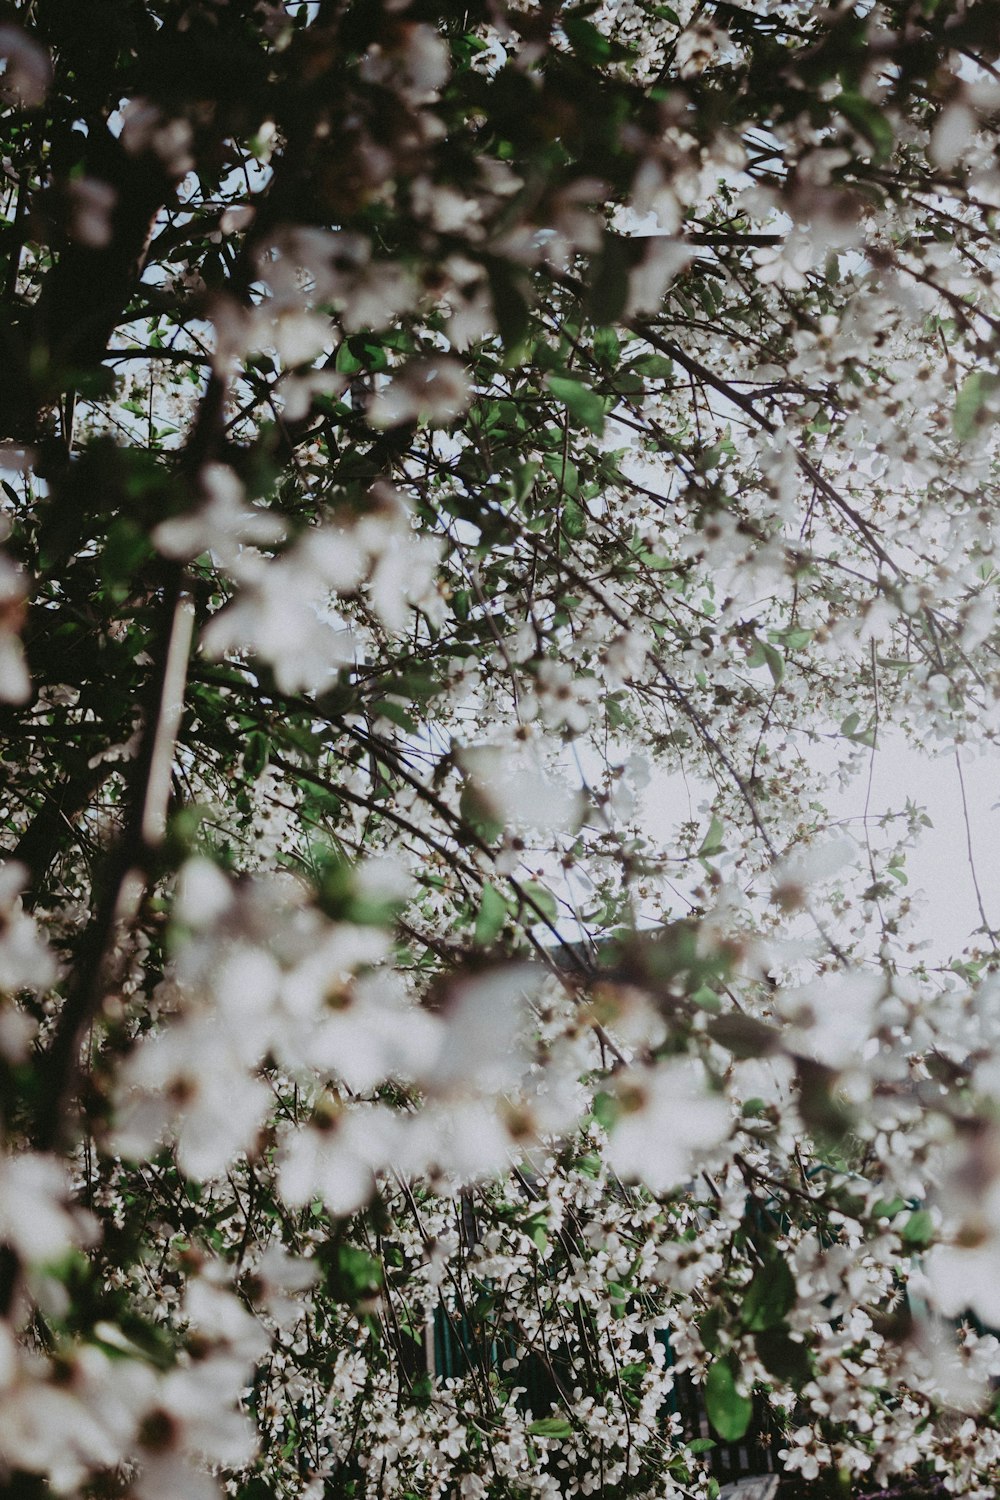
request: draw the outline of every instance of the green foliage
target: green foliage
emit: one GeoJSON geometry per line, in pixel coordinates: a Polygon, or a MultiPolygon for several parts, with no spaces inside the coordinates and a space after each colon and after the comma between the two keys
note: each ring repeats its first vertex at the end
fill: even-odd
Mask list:
{"type": "Polygon", "coordinates": [[[743,1297],[740,1314],[744,1327],[749,1331],[762,1332],[773,1328],[782,1322],[795,1303],[796,1293],[794,1277],[783,1257],[776,1255],[767,1258],[759,1265],[743,1297]]]}
{"type": "Polygon", "coordinates": [[[704,1387],[706,1408],[710,1420],[717,1433],[724,1441],[734,1442],[742,1438],[750,1424],[753,1410],[752,1401],[738,1392],[733,1363],[730,1359],[717,1358],[710,1364],[704,1387]]]}
{"type": "Polygon", "coordinates": [[[0,26],[0,355],[0,816],[7,859],[0,899],[0,1198],[0,1350],[5,1494],[104,1493],[126,1482],[200,1493],[202,1463],[243,1500],[296,1500],[304,1491],[385,1500],[453,1490],[519,1500],[525,1487],[645,1496],[695,1488],[764,1401],[788,1444],[847,1462],[993,1476],[995,1412],[971,1436],[922,1369],[930,1318],[993,1317],[991,1218],[998,1159],[987,1003],[999,944],[983,888],[966,952],[938,965],[914,919],[906,858],[927,820],[911,799],[842,820],[827,792],[844,773],[899,737],[964,749],[994,734],[999,684],[990,493],[997,476],[994,250],[997,28],[994,5],[577,4],[9,0],[0,26]],[[670,1327],[704,1380],[712,1438],[669,1432],[674,1356],[648,1356],[670,1327]],[[866,1369],[848,1425],[807,1388],[846,1356],[866,1369]],[[846,827],[858,850],[832,880],[822,854],[846,827]],[[934,1275],[965,1257],[976,1273],[943,1295],[934,1275]],[[931,1287],[928,1320],[905,1286],[918,1269],[931,1287]],[[258,1446],[224,1442],[244,1414],[258,1446]]]}

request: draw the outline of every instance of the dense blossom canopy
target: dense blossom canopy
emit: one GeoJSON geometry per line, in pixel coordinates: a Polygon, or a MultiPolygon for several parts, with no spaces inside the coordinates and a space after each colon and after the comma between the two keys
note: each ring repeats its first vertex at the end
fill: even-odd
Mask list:
{"type": "Polygon", "coordinates": [[[835,793],[906,739],[961,768],[1000,736],[996,505],[1000,410],[1000,6],[993,0],[745,0],[472,0],[8,0],[0,6],[0,714],[4,729],[0,913],[0,1493],[172,1500],[550,1500],[593,1494],[713,1500],[712,1447],[764,1424],[787,1474],[856,1492],[909,1483],[992,1496],[1000,1458],[1000,968],[982,872],[965,947],[940,959],[905,868],[926,818],[901,778],[892,807],[843,820],[835,793]],[[698,1387],[710,1427],[694,1437],[676,1398],[681,1380],[698,1387]]]}

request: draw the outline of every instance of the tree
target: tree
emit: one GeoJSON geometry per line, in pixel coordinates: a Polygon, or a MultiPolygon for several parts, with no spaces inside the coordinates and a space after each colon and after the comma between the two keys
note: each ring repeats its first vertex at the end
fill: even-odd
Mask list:
{"type": "Polygon", "coordinates": [[[759,1403],[793,1473],[847,1490],[901,1482],[992,1495],[998,1467],[1000,1116],[997,943],[984,882],[969,944],[948,966],[928,961],[904,863],[925,819],[902,785],[892,814],[843,830],[829,811],[829,780],[869,768],[895,733],[955,759],[997,740],[1000,693],[993,530],[997,416],[1000,7],[988,0],[843,4],[520,0],[7,0],[0,25],[3,158],[0,426],[4,526],[0,668],[4,745],[0,1043],[0,1466],[9,1495],[462,1496],[711,1495],[710,1442],[741,1440],[759,1403]],[[685,1433],[672,1392],[685,1372],[702,1388],[713,1438],[685,1433]],[[653,794],[679,800],[669,833],[650,828],[653,794]]]}

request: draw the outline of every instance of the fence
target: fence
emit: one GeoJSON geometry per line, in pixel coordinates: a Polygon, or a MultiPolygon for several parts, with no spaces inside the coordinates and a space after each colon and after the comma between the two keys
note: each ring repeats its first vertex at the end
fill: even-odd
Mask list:
{"type": "MultiPolygon", "coordinates": [[[[711,1438],[715,1445],[702,1456],[722,1489],[722,1500],[771,1500],[780,1485],[781,1500],[844,1500],[845,1491],[837,1474],[806,1481],[795,1475],[782,1475],[778,1454],[785,1441],[772,1408],[762,1397],[755,1398],[751,1424],[739,1443],[723,1443],[711,1427],[700,1388],[687,1372],[675,1372],[673,1387],[665,1402],[664,1410],[679,1417],[684,1441],[711,1438]]],[[[431,1373],[443,1378],[464,1376],[474,1369],[488,1369],[513,1353],[513,1342],[507,1343],[495,1330],[485,1333],[471,1325],[467,1317],[451,1314],[439,1306],[428,1332],[425,1354],[431,1373]]],[[[523,1355],[517,1377],[525,1389],[523,1405],[544,1416],[559,1399],[558,1370],[553,1372],[537,1354],[523,1355]]],[[[946,1488],[941,1480],[911,1482],[855,1495],[855,1500],[946,1500],[946,1488]]],[[[668,1362],[673,1362],[667,1335],[657,1335],[666,1349],[668,1362]]]]}
{"type": "MultiPolygon", "coordinates": [[[[778,1473],[777,1452],[782,1443],[767,1402],[759,1398],[755,1400],[753,1418],[745,1436],[737,1443],[722,1443],[711,1428],[698,1384],[685,1372],[677,1372],[663,1410],[680,1417],[684,1441],[712,1438],[716,1445],[704,1454],[713,1475],[722,1486],[750,1476],[760,1476],[778,1473]]],[[[513,1352],[493,1330],[486,1335],[463,1316],[450,1314],[441,1306],[436,1311],[432,1329],[428,1329],[427,1354],[432,1373],[441,1378],[460,1377],[474,1370],[489,1369],[513,1352]]],[[[537,1414],[545,1415],[559,1397],[557,1376],[537,1354],[529,1353],[521,1359],[517,1380],[525,1389],[523,1404],[537,1414]]],[[[668,1362],[672,1362],[669,1341],[664,1333],[656,1336],[666,1350],[668,1362]]]]}

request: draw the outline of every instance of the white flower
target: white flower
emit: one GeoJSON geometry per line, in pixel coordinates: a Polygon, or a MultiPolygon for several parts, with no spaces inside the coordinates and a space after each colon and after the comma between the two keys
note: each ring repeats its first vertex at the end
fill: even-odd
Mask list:
{"type": "Polygon", "coordinates": [[[177,920],[192,928],[199,930],[209,928],[216,924],[232,906],[234,895],[228,880],[215,863],[203,857],[194,857],[184,864],[178,877],[175,916],[177,920]]]}
{"type": "Polygon", "coordinates": [[[693,259],[693,251],[679,239],[668,235],[647,236],[642,259],[629,273],[629,290],[625,316],[658,311],[668,287],[693,259]]]}
{"type": "Polygon", "coordinates": [[[330,323],[328,319],[301,307],[295,308],[281,308],[271,326],[270,335],[279,357],[284,364],[290,367],[306,363],[314,358],[329,345],[331,337],[330,323]]]}
{"type": "Polygon", "coordinates": [[[254,1036],[241,1035],[239,1023],[228,1027],[220,1016],[212,1015],[170,1022],[160,1034],[143,1039],[123,1070],[123,1102],[115,1132],[116,1148],[124,1155],[140,1158],[153,1152],[171,1127],[176,1137],[177,1163],[187,1175],[204,1181],[223,1173],[240,1152],[251,1149],[273,1098],[267,1086],[248,1071],[248,1053],[254,1050],[254,1036]]]}
{"type": "Polygon", "coordinates": [[[433,605],[434,586],[443,547],[438,538],[427,536],[417,536],[408,532],[392,536],[377,558],[368,588],[372,603],[387,630],[397,633],[407,629],[412,619],[411,609],[425,603],[433,605]]]}
{"type": "Polygon", "coordinates": [[[642,1181],[655,1193],[671,1192],[689,1178],[700,1156],[723,1141],[730,1127],[730,1108],[723,1098],[708,1093],[703,1076],[693,1060],[678,1060],[628,1072],[619,1087],[626,1111],[612,1127],[608,1150],[608,1165],[622,1178],[642,1181]]]}
{"type": "Polygon", "coordinates": [[[600,684],[596,678],[575,674],[569,663],[545,657],[539,664],[536,676],[536,697],[526,695],[521,707],[522,718],[529,720],[539,713],[544,724],[550,728],[564,727],[571,734],[582,734],[590,726],[594,706],[600,695],[600,684]]]}
{"type": "Polygon", "coordinates": [[[936,165],[947,170],[954,168],[975,142],[978,124],[975,114],[968,106],[960,101],[955,101],[944,107],[940,112],[931,134],[930,145],[930,155],[936,165]]]}
{"type": "Polygon", "coordinates": [[[779,991],[775,998],[775,1009],[789,1023],[783,1035],[786,1046],[831,1068],[840,1069],[861,1061],[864,1046],[871,1036],[875,1005],[886,990],[882,975],[855,971],[827,976],[802,986],[779,991]]]}
{"type": "Polygon", "coordinates": [[[219,1486],[204,1471],[201,1464],[240,1466],[252,1460],[257,1445],[249,1423],[236,1406],[247,1375],[247,1355],[251,1362],[266,1350],[267,1340],[259,1326],[237,1303],[237,1311],[255,1327],[253,1352],[247,1343],[236,1358],[225,1350],[230,1341],[225,1330],[212,1329],[210,1309],[207,1337],[222,1335],[222,1350],[191,1366],[172,1369],[147,1396],[146,1408],[138,1413],[136,1440],[137,1452],[128,1456],[139,1459],[142,1468],[130,1486],[141,1500],[177,1500],[178,1494],[197,1500],[218,1500],[219,1486]]]}
{"type": "Polygon", "coordinates": [[[676,43],[675,62],[681,78],[695,77],[717,61],[725,35],[706,21],[688,25],[681,33],[676,43]]]}
{"type": "Polygon", "coordinates": [[[804,849],[794,851],[776,863],[772,870],[773,899],[784,910],[796,910],[803,905],[809,888],[812,884],[829,879],[847,865],[856,861],[858,852],[856,844],[848,838],[837,838],[811,845],[804,849]]]}
{"type": "MultiPolygon", "coordinates": [[[[78,1493],[92,1471],[111,1468],[122,1460],[123,1449],[109,1430],[105,1413],[71,1368],[69,1382],[57,1383],[45,1378],[47,1371],[41,1363],[24,1361],[13,1383],[3,1393],[3,1420],[0,1424],[0,1460],[5,1466],[47,1476],[48,1486],[58,1494],[78,1493]]],[[[105,1377],[103,1384],[108,1388],[113,1382],[105,1377]]]]}
{"type": "Polygon", "coordinates": [[[27,670],[20,638],[20,631],[24,622],[25,612],[26,584],[22,574],[6,556],[0,554],[0,701],[24,704],[31,696],[31,681],[27,670]]]}
{"type": "Polygon", "coordinates": [[[369,555],[356,529],[345,526],[329,525],[309,530],[300,540],[295,550],[295,555],[305,576],[313,574],[329,589],[342,595],[350,595],[356,591],[368,571],[369,555]]]}
{"type": "Polygon", "coordinates": [[[789,237],[779,245],[762,247],[753,252],[757,279],[764,284],[771,283],[788,291],[803,290],[808,285],[807,274],[816,257],[816,251],[803,236],[789,237]]]}
{"type": "Polygon", "coordinates": [[[358,73],[366,82],[382,84],[395,89],[413,104],[432,102],[450,75],[450,58],[447,44],[431,26],[404,21],[395,31],[391,49],[386,49],[377,43],[372,43],[361,60],[358,73]]]}
{"type": "Polygon", "coordinates": [[[0,56],[6,63],[0,78],[0,98],[4,103],[25,108],[34,108],[44,103],[52,78],[52,63],[48,51],[35,39],[16,25],[0,25],[0,56]]]}
{"type": "Polygon", "coordinates": [[[273,1042],[274,1052],[294,1069],[310,1068],[343,1081],[354,1091],[366,1092],[387,1079],[411,1079],[418,1076],[437,1048],[440,1023],[435,1017],[407,1002],[393,974],[376,972],[354,979],[335,961],[336,949],[342,949],[342,929],[335,929],[330,941],[292,970],[284,981],[281,998],[284,1011],[296,1024],[278,1028],[273,1042]]]}
{"type": "Polygon", "coordinates": [[[436,422],[450,421],[465,411],[471,401],[472,389],[466,372],[457,360],[444,356],[413,361],[394,375],[388,385],[374,395],[368,406],[368,419],[373,427],[386,428],[421,419],[436,422]]]}
{"type": "Polygon", "coordinates": [[[523,1155],[524,1141],[514,1144],[495,1099],[488,1097],[455,1097],[432,1104],[417,1117],[408,1139],[411,1154],[406,1162],[411,1171],[437,1170],[451,1174],[459,1181],[465,1182],[503,1171],[512,1159],[523,1155]]]}
{"type": "Polygon", "coordinates": [[[525,1027],[529,994],[537,987],[542,976],[528,964],[507,962],[480,977],[463,980],[452,986],[443,1014],[444,1028],[440,1037],[438,1055],[422,1077],[425,1087],[434,1094],[445,1095],[474,1091],[494,1094],[518,1082],[527,1061],[525,1027]]]}
{"type": "Polygon", "coordinates": [[[117,201],[117,193],[110,184],[95,178],[83,177],[71,181],[67,188],[70,209],[68,230],[70,238],[89,248],[100,249],[110,244],[113,234],[113,214],[117,201]]]}
{"type": "MultiPolygon", "coordinates": [[[[176,1500],[180,1494],[187,1500],[221,1500],[223,1492],[217,1481],[178,1452],[168,1452],[145,1457],[141,1470],[131,1483],[131,1490],[138,1500],[176,1500]]],[[[148,1431],[152,1432],[156,1414],[151,1412],[148,1431]]],[[[161,1418],[162,1425],[166,1428],[166,1421],[161,1418]]]]}
{"type": "Polygon", "coordinates": [[[259,273],[274,295],[268,314],[287,308],[298,314],[306,301],[307,305],[333,304],[339,308],[345,332],[385,328],[414,305],[417,297],[417,286],[407,269],[394,261],[373,261],[371,240],[351,231],[329,231],[299,226],[276,235],[258,255],[259,273]],[[303,288],[308,283],[312,294],[304,298],[303,288]]]}
{"type": "Polygon", "coordinates": [[[528,828],[550,832],[575,831],[583,815],[584,801],[581,791],[540,767],[526,751],[526,746],[511,747],[501,744],[463,746],[455,758],[469,775],[477,796],[506,828],[528,828]]]}
{"type": "Polygon", "coordinates": [[[34,918],[23,911],[21,893],[28,876],[26,868],[16,860],[0,861],[0,992],[11,993],[21,989],[30,989],[41,993],[55,982],[58,972],[54,956],[42,937],[34,918]]]}
{"type": "Polygon", "coordinates": [[[222,464],[212,463],[204,467],[199,474],[199,484],[205,500],[199,510],[160,523],[153,532],[153,541],[162,554],[171,558],[188,560],[210,551],[229,572],[237,568],[244,547],[273,544],[281,540],[285,532],[284,523],[273,513],[245,506],[243,486],[231,469],[222,464]]]}
{"type": "Polygon", "coordinates": [[[268,1244],[251,1269],[245,1287],[246,1293],[256,1305],[263,1306],[271,1318],[280,1326],[291,1326],[302,1316],[304,1309],[302,1294],[314,1286],[319,1278],[319,1268],[317,1262],[290,1255],[276,1239],[268,1244]]]}
{"type": "Polygon", "coordinates": [[[182,118],[166,116],[157,105],[146,99],[137,98],[128,102],[124,108],[121,138],[125,150],[135,156],[148,151],[157,156],[170,176],[180,180],[194,167],[194,159],[191,154],[193,131],[188,121],[182,118]]]}
{"type": "Polygon", "coordinates": [[[354,657],[353,636],[346,626],[324,617],[325,602],[319,589],[309,587],[312,580],[296,566],[301,555],[298,548],[263,567],[252,583],[246,585],[235,601],[210,619],[203,634],[203,647],[209,656],[220,657],[231,649],[252,651],[271,664],[280,690],[289,693],[304,689],[315,691],[327,686],[341,666],[351,663],[354,657]]]}
{"type": "Polygon", "coordinates": [[[316,1124],[290,1134],[279,1157],[279,1187],[282,1197],[292,1206],[302,1205],[317,1195],[333,1215],[350,1215],[365,1205],[373,1194],[376,1171],[399,1161],[403,1124],[401,1117],[385,1106],[366,1106],[348,1111],[319,1109],[316,1124]]]}
{"type": "Polygon", "coordinates": [[[266,1352],[269,1344],[268,1336],[258,1320],[219,1278],[225,1275],[224,1269],[209,1263],[202,1273],[189,1280],[183,1301],[182,1312],[190,1327],[213,1344],[215,1357],[222,1354],[243,1364],[252,1365],[266,1352]]]}
{"type": "Polygon", "coordinates": [[[52,1157],[30,1152],[23,1152],[13,1156],[0,1156],[0,1242],[10,1245],[23,1260],[43,1264],[57,1260],[71,1247],[85,1241],[89,1233],[88,1217],[68,1209],[69,1189],[63,1165],[52,1157]]]}
{"type": "Polygon", "coordinates": [[[970,1308],[989,1326],[1000,1327],[1000,1237],[995,1231],[984,1235],[980,1243],[965,1245],[937,1244],[926,1255],[926,1271],[931,1297],[938,1310],[946,1317],[955,1317],[970,1308]]]}

